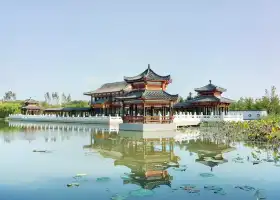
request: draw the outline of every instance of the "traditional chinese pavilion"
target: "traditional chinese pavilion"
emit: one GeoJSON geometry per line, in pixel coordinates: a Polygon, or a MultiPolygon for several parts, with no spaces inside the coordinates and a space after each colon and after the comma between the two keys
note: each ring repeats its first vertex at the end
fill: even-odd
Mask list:
{"type": "Polygon", "coordinates": [[[223,97],[222,98],[222,93],[227,91],[223,88],[212,84],[211,79],[208,84],[204,86],[199,88],[195,88],[196,93],[197,91],[197,96],[193,98],[189,98],[184,102],[175,104],[174,106],[174,110],[184,112],[188,112],[200,114],[203,113],[203,115],[209,115],[212,113],[215,115],[219,115],[223,113],[227,114],[229,105],[234,101],[230,99],[223,97]]]}
{"type": "Polygon", "coordinates": [[[42,109],[41,108],[39,105],[39,102],[33,99],[29,98],[30,99],[26,99],[24,102],[24,104],[21,108],[21,113],[24,114],[29,114],[33,115],[38,114],[40,113],[42,109]]]}
{"type": "Polygon", "coordinates": [[[123,96],[128,93],[131,89],[131,85],[124,81],[120,81],[122,82],[115,82],[103,84],[101,87],[94,91],[89,92],[85,92],[84,95],[90,96],[91,98],[90,104],[92,109],[93,114],[103,114],[107,116],[110,115],[114,115],[116,114],[121,115],[121,111],[122,111],[120,102],[118,101],[117,101],[116,97],[120,97],[123,96]]]}
{"type": "Polygon", "coordinates": [[[169,83],[171,83],[171,79],[170,75],[162,76],[154,72],[148,64],[148,68],[143,72],[136,76],[130,77],[124,77],[125,82],[132,85],[131,91],[124,96],[116,98],[122,102],[122,106],[124,115],[123,119],[124,123],[137,123],[146,124],[155,123],[164,124],[172,122],[172,113],[173,105],[178,99],[178,95],[172,95],[166,92],[166,89],[169,83]],[[169,116],[165,116],[168,114],[169,112],[169,116]]]}

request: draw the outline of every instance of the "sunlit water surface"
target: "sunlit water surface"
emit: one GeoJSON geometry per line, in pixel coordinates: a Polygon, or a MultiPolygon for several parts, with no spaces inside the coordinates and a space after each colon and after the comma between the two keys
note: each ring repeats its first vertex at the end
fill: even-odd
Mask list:
{"type": "MultiPolygon", "coordinates": [[[[222,199],[231,200],[241,199],[247,200],[260,199],[265,196],[266,199],[279,200],[280,170],[277,157],[277,149],[266,148],[259,150],[255,147],[250,147],[242,143],[235,143],[198,138],[187,141],[181,137],[166,133],[128,133],[116,132],[113,128],[110,134],[106,127],[79,126],[79,130],[73,127],[77,125],[66,125],[62,128],[51,130],[58,125],[37,124],[35,128],[25,124],[23,128],[16,127],[20,124],[14,123],[11,128],[6,124],[1,124],[0,147],[1,165],[0,178],[0,200],[21,200],[25,199],[32,200],[58,200],[65,199],[69,200],[112,199],[192,199],[196,200],[213,199],[218,200],[222,199]],[[164,170],[168,171],[166,176],[157,175],[164,170]],[[34,150],[46,150],[51,152],[34,152],[34,150]],[[74,177],[79,173],[81,177],[74,177]],[[178,162],[179,166],[174,167],[178,162]]],[[[184,133],[188,135],[194,135],[199,134],[199,130],[194,130],[195,133],[184,133]]]]}

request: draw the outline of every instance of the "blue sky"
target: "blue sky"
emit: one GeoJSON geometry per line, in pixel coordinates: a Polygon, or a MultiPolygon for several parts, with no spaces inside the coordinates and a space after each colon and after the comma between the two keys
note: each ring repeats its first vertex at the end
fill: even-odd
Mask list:
{"type": "Polygon", "coordinates": [[[123,80],[123,76],[131,76],[136,75],[146,69],[148,64],[158,73],[162,75],[171,74],[173,82],[167,90],[171,93],[178,93],[184,97],[196,87],[206,85],[211,78],[212,83],[228,89],[224,96],[235,99],[241,96],[250,96],[257,97],[263,95],[265,89],[274,85],[280,89],[280,83],[277,79],[280,71],[280,38],[280,0],[237,0],[233,1],[219,0],[210,1],[206,0],[143,0],[139,1],[123,0],[50,0],[46,1],[28,0],[10,0],[1,2],[0,9],[0,65],[1,69],[0,90],[0,97],[8,90],[16,92],[19,100],[31,97],[43,101],[45,92],[60,92],[71,93],[73,99],[89,99],[81,93],[90,90],[94,90],[103,83],[123,80]]]}

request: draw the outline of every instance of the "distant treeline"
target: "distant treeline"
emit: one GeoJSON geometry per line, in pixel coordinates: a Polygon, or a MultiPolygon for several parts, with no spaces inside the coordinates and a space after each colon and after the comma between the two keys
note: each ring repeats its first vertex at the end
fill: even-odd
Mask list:
{"type": "MultiPolygon", "coordinates": [[[[45,96],[45,101],[38,102],[40,107],[45,108],[66,107],[87,107],[89,106],[88,101],[80,100],[71,100],[71,94],[65,95],[63,92],[61,96],[56,92],[46,92],[44,98],[45,96]]],[[[24,100],[16,100],[16,93],[12,92],[13,91],[9,91],[4,94],[3,98],[4,99],[0,101],[0,118],[4,118],[8,116],[10,114],[16,114],[21,112],[21,108],[24,104],[24,100]]]]}
{"type": "Polygon", "coordinates": [[[274,86],[272,86],[270,91],[269,92],[266,88],[265,93],[263,97],[255,99],[250,97],[242,98],[235,102],[230,105],[230,110],[265,110],[270,114],[280,114],[280,99],[277,93],[276,87],[274,86]]]}

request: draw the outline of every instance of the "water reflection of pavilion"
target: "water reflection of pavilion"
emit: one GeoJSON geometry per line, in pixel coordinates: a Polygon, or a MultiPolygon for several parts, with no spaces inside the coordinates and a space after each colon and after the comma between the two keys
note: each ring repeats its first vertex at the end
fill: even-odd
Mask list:
{"type": "Polygon", "coordinates": [[[130,168],[131,172],[129,175],[129,179],[124,180],[124,184],[135,184],[139,185],[143,188],[150,189],[163,185],[171,186],[171,182],[172,178],[166,170],[170,165],[167,164],[174,163],[178,165],[179,157],[174,155],[174,139],[175,133],[167,133],[161,134],[161,133],[129,132],[121,132],[118,134],[110,134],[91,133],[91,144],[83,147],[86,148],[91,148],[96,150],[103,156],[115,159],[114,163],[116,167],[120,165],[130,168]]]}
{"type": "Polygon", "coordinates": [[[228,160],[223,158],[223,153],[229,152],[235,149],[228,144],[222,143],[220,143],[206,139],[203,140],[199,139],[195,141],[193,140],[192,140],[187,144],[186,145],[188,151],[191,152],[195,153],[198,155],[198,159],[196,159],[196,163],[197,162],[210,167],[211,171],[212,171],[214,167],[224,163],[228,162],[228,160]]]}

